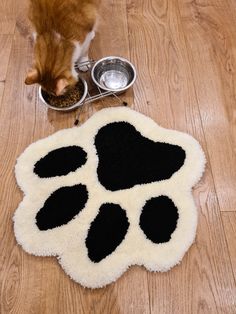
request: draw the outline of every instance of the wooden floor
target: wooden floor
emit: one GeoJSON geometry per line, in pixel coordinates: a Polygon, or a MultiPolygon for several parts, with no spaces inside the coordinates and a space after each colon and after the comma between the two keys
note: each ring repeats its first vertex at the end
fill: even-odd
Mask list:
{"type": "MultiPolygon", "coordinates": [[[[13,234],[12,215],[23,196],[16,184],[14,176],[14,167],[16,159],[29,144],[60,129],[72,127],[75,119],[75,113],[63,114],[49,111],[38,101],[37,86],[29,87],[24,85],[25,74],[32,61],[32,45],[29,39],[29,29],[26,17],[25,1],[0,0],[0,208],[0,314],[17,313],[21,314],[36,313],[62,314],[83,313],[120,313],[135,314],[156,313],[161,314],[236,313],[236,0],[103,0],[100,25],[97,36],[92,45],[91,54],[93,58],[119,54],[132,60],[137,67],[138,79],[133,91],[129,91],[124,97],[132,108],[149,116],[162,126],[190,133],[199,140],[206,154],[208,162],[204,177],[194,191],[199,214],[199,222],[196,241],[184,258],[182,263],[167,273],[150,273],[139,267],[133,267],[115,283],[103,289],[93,291],[83,288],[69,279],[62,270],[55,259],[35,257],[27,254],[17,245],[13,234]]],[[[82,122],[102,107],[118,105],[115,100],[107,100],[83,108],[81,115],[82,122]]]]}

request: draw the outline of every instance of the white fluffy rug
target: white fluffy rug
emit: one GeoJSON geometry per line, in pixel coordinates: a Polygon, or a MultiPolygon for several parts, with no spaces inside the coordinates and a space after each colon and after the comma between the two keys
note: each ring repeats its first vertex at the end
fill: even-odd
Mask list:
{"type": "Polygon", "coordinates": [[[15,170],[17,182],[25,196],[14,214],[14,228],[16,239],[26,252],[40,256],[57,256],[62,267],[71,278],[85,287],[95,288],[102,287],[116,280],[132,265],[142,265],[151,271],[166,271],[180,262],[185,253],[194,241],[197,224],[197,212],[191,191],[203,174],[205,163],[205,158],[199,143],[189,135],[176,131],[162,128],[149,118],[128,108],[121,108],[104,109],[97,113],[82,126],[64,130],[30,145],[18,159],[15,170]]]}

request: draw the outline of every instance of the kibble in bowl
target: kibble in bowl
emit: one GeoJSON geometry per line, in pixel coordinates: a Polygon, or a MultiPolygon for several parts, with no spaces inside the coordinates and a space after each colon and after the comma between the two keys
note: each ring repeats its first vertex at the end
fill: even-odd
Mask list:
{"type": "Polygon", "coordinates": [[[61,111],[69,111],[75,109],[81,105],[82,105],[87,95],[88,89],[86,81],[84,79],[80,78],[80,79],[76,85],[64,95],[60,96],[56,96],[49,94],[40,87],[39,90],[39,96],[42,102],[48,106],[50,108],[54,110],[61,111]]]}

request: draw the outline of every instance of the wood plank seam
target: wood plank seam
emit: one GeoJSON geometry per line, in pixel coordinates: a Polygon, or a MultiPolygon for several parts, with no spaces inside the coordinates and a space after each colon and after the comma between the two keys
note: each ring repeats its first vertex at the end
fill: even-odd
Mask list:
{"type": "MultiPolygon", "coordinates": [[[[236,286],[236,279],[235,272],[233,270],[233,265],[231,256],[229,246],[227,237],[226,233],[225,226],[223,219],[223,215],[225,212],[226,211],[222,212],[221,211],[220,217],[223,228],[224,235],[226,243],[228,253],[231,267],[232,269],[233,276],[235,284],[236,286]]],[[[228,213],[236,213],[233,211],[228,211],[228,213]]]]}

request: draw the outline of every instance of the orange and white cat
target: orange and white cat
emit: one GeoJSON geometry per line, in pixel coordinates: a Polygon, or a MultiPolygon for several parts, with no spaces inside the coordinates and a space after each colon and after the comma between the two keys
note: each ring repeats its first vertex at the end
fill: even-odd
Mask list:
{"type": "Polygon", "coordinates": [[[30,69],[25,80],[28,85],[36,83],[40,84],[44,90],[55,95],[61,95],[65,93],[67,89],[75,85],[78,79],[78,75],[73,67],[76,61],[85,62],[88,58],[88,52],[90,44],[95,35],[94,29],[96,22],[99,3],[99,0],[30,0],[29,18],[35,29],[34,37],[35,41],[34,54],[34,63],[32,69],[30,69]]]}

